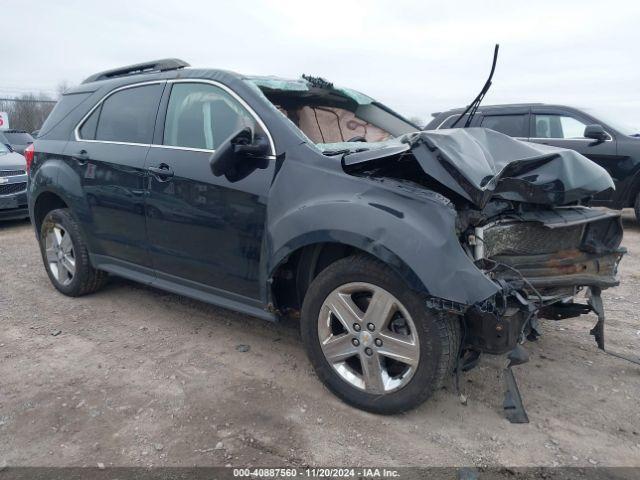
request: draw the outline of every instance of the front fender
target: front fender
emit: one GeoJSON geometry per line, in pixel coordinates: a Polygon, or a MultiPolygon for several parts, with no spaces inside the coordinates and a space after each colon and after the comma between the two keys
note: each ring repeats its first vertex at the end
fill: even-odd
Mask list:
{"type": "MultiPolygon", "coordinates": [[[[267,271],[272,274],[279,263],[294,251],[306,245],[322,242],[337,242],[360,248],[388,264],[403,277],[410,287],[423,291],[432,296],[464,304],[472,304],[485,299],[497,292],[499,288],[475,266],[458,241],[455,228],[456,212],[448,201],[439,195],[409,183],[390,180],[379,181],[371,179],[314,171],[313,182],[287,183],[286,191],[273,189],[274,195],[269,203],[267,237],[267,271]]],[[[279,175],[279,179],[294,178],[289,175],[279,175]]]]}

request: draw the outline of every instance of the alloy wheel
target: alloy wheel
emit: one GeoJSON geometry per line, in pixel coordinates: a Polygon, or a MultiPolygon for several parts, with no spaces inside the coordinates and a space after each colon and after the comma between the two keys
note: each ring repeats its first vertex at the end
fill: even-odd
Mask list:
{"type": "Polygon", "coordinates": [[[420,358],[419,341],[414,322],[404,306],[392,294],[380,287],[367,283],[358,282],[345,284],[334,290],[323,302],[318,319],[318,335],[323,353],[327,361],[340,376],[344,380],[354,387],[372,394],[384,394],[400,389],[408,383],[417,369],[420,358]]]}
{"type": "Polygon", "coordinates": [[[46,259],[50,272],[59,284],[64,286],[69,285],[75,276],[76,268],[76,262],[72,239],[69,233],[60,224],[54,224],[47,232],[45,238],[45,245],[46,259]]]}

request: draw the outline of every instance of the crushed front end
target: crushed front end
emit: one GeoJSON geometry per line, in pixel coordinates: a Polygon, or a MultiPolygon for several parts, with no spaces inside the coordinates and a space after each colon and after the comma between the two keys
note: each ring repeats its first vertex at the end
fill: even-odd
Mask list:
{"type": "Polygon", "coordinates": [[[477,363],[481,353],[508,354],[509,364],[505,370],[507,388],[504,405],[509,419],[515,422],[528,421],[510,367],[527,361],[528,355],[521,345],[526,340],[536,340],[540,334],[539,319],[558,320],[595,312],[599,321],[591,331],[599,347],[604,350],[604,313],[600,293],[604,289],[618,285],[618,265],[626,250],[621,247],[623,232],[619,213],[584,206],[593,195],[613,187],[613,183],[606,171],[577,152],[519,141],[494,131],[478,128],[418,132],[375,150],[349,152],[343,158],[343,167],[347,173],[374,179],[394,179],[402,182],[405,189],[423,188],[436,192],[451,201],[456,211],[455,234],[474,271],[465,268],[448,273],[458,279],[457,288],[443,290],[441,281],[438,294],[427,299],[427,307],[445,314],[459,315],[462,323],[461,354],[457,372],[470,369],[477,363]],[[488,279],[494,293],[480,296],[480,291],[486,291],[488,279]],[[471,302],[454,299],[475,297],[471,302]],[[582,293],[586,297],[582,303],[578,300],[582,293]]]}
{"type": "Polygon", "coordinates": [[[466,311],[467,343],[468,348],[495,354],[505,353],[512,350],[526,338],[535,339],[539,336],[538,318],[546,318],[555,320],[579,316],[592,310],[588,304],[577,303],[576,296],[585,288],[598,292],[618,284],[617,267],[626,250],[620,247],[623,232],[619,213],[575,206],[531,210],[518,213],[511,212],[484,220],[468,220],[461,228],[461,240],[480,270],[501,286],[500,292],[492,297],[472,306],[466,311]]]}

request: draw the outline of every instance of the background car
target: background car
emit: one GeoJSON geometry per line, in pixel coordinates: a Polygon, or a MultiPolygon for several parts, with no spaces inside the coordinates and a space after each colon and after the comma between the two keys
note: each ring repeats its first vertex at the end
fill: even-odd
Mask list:
{"type": "Polygon", "coordinates": [[[0,144],[4,145],[5,146],[11,151],[13,151],[8,139],[4,136],[3,131],[0,131],[0,144]]]}
{"type": "Polygon", "coordinates": [[[14,151],[23,154],[28,145],[32,144],[34,140],[31,134],[23,130],[12,129],[3,131],[5,137],[8,141],[14,151]]]}
{"type": "Polygon", "coordinates": [[[26,162],[24,155],[14,152],[4,144],[4,140],[0,136],[0,220],[28,218],[27,197],[26,193],[27,185],[26,162]]]}
{"type": "MultiPolygon", "coordinates": [[[[636,217],[640,222],[640,131],[611,120],[589,109],[579,109],[567,106],[531,103],[503,105],[482,106],[472,120],[471,126],[485,127],[523,140],[575,150],[605,168],[614,180],[615,191],[608,190],[595,196],[590,204],[618,209],[631,207],[635,208],[636,217]]],[[[463,107],[442,112],[434,113],[434,118],[426,125],[425,130],[451,128],[464,111],[463,107]]],[[[455,127],[463,127],[466,118],[459,121],[455,127]]]]}

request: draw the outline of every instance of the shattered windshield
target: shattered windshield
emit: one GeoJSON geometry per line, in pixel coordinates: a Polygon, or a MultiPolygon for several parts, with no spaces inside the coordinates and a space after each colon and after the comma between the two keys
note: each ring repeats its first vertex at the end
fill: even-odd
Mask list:
{"type": "Polygon", "coordinates": [[[246,81],[258,87],[268,100],[308,138],[318,148],[324,152],[380,148],[386,142],[404,134],[414,132],[420,129],[403,117],[369,97],[352,89],[337,87],[323,79],[315,77],[304,76],[297,80],[290,80],[273,77],[250,77],[246,81]]]}

